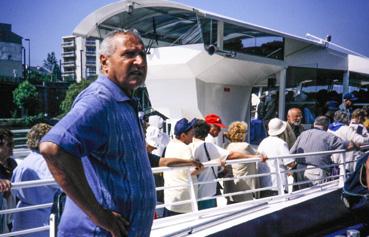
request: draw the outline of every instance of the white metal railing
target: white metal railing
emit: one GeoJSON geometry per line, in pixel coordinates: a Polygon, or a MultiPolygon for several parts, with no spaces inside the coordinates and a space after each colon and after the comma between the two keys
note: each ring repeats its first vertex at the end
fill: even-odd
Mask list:
{"type": "MultiPolygon", "coordinates": [[[[187,166],[182,166],[180,167],[164,167],[152,168],[153,174],[169,171],[187,169],[188,171],[188,183],[181,184],[169,187],[165,186],[156,188],[157,191],[168,189],[189,188],[190,194],[190,199],[157,205],[157,209],[172,205],[191,204],[193,212],[181,215],[179,216],[198,215],[198,209],[197,202],[203,200],[207,200],[219,197],[225,198],[231,196],[257,192],[273,188],[278,190],[278,195],[276,196],[266,198],[247,201],[244,203],[249,203],[257,206],[269,200],[279,198],[285,198],[289,199],[294,197],[294,193],[289,194],[285,194],[284,191],[286,187],[281,183],[282,175],[289,173],[300,172],[311,169],[316,169],[316,167],[281,171],[278,169],[274,172],[259,174],[248,175],[237,177],[216,178],[212,180],[193,183],[189,170],[194,168],[187,166]],[[241,179],[246,179],[257,178],[272,175],[277,175],[277,187],[266,187],[229,193],[219,195],[210,197],[196,198],[195,185],[207,184],[207,183],[231,181],[241,179]]],[[[346,150],[337,150],[333,151],[329,151],[295,154],[272,157],[267,158],[270,160],[274,160],[276,167],[279,167],[279,163],[281,159],[288,158],[298,159],[317,155],[345,154],[346,150]]],[[[49,179],[47,180],[39,180],[22,182],[12,183],[12,189],[29,188],[50,185],[57,185],[53,179],[49,179]]],[[[52,203],[46,203],[44,204],[35,205],[19,208],[13,208],[5,210],[0,210],[0,215],[16,213],[19,212],[51,207],[52,203]]],[[[16,236],[31,233],[54,229],[53,225],[40,227],[3,234],[0,234],[0,237],[16,236]]],[[[321,179],[315,180],[304,181],[291,184],[286,184],[286,186],[308,183],[312,181],[325,181],[328,179],[335,179],[340,178],[344,180],[346,176],[346,173],[325,177],[321,179]]],[[[260,158],[251,158],[247,159],[242,159],[226,161],[226,165],[238,164],[242,163],[245,164],[249,163],[260,162],[260,158]]],[[[220,166],[218,161],[213,160],[202,164],[206,168],[220,166]]],[[[346,162],[344,159],[342,163],[332,164],[319,168],[329,168],[335,166],[339,166],[343,168],[345,164],[356,161],[352,161],[346,162]]],[[[369,149],[369,145],[360,147],[362,149],[369,149]]],[[[164,222],[166,218],[162,218],[156,221],[164,222]]],[[[203,214],[207,210],[201,210],[203,214]]],[[[53,234],[51,230],[49,234],[54,235],[53,234]]]]}

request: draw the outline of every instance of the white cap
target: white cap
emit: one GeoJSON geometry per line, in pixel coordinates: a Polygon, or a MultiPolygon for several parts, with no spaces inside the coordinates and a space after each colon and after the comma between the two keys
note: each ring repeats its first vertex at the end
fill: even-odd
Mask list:
{"type": "Polygon", "coordinates": [[[163,119],[163,118],[157,115],[153,115],[149,117],[149,121],[148,122],[149,126],[157,127],[158,128],[162,128],[164,120],[163,119]]]}
{"type": "Polygon", "coordinates": [[[268,134],[272,136],[276,136],[284,132],[287,126],[287,122],[285,122],[278,118],[272,118],[268,124],[268,134]]]}

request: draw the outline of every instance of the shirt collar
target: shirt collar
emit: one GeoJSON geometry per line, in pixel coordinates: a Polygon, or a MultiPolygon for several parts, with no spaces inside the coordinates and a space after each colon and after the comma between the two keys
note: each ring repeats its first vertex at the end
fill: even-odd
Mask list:
{"type": "Polygon", "coordinates": [[[108,77],[100,75],[96,81],[96,82],[101,84],[105,86],[112,94],[115,100],[120,101],[127,101],[132,99],[115,83],[108,78],[108,77]]]}

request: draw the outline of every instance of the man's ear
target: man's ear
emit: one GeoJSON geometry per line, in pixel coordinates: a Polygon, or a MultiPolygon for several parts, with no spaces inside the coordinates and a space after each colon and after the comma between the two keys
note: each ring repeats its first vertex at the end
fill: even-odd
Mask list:
{"type": "Polygon", "coordinates": [[[100,55],[100,60],[101,68],[102,72],[107,73],[109,65],[110,64],[108,56],[104,55],[100,55]]]}

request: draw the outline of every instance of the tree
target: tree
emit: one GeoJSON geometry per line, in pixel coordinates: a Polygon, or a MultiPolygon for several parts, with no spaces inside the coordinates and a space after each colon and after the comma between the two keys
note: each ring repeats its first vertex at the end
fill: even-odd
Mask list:
{"type": "Polygon", "coordinates": [[[92,81],[88,80],[83,80],[79,83],[74,83],[70,85],[66,93],[66,94],[65,98],[60,105],[60,110],[61,108],[62,114],[59,116],[62,116],[69,112],[76,97],[79,93],[90,85],[92,81]]]}
{"type": "Polygon", "coordinates": [[[51,74],[51,80],[53,81],[57,80],[61,80],[61,71],[56,57],[54,52],[50,52],[52,53],[48,53],[47,58],[47,59],[43,61],[43,66],[49,70],[51,74]]]}
{"type": "Polygon", "coordinates": [[[28,110],[37,103],[38,93],[36,87],[30,83],[28,82],[30,81],[26,80],[19,84],[17,88],[13,91],[13,101],[18,108],[21,109],[22,113],[22,117],[28,115],[28,110]]]}

